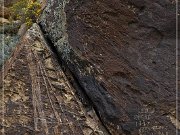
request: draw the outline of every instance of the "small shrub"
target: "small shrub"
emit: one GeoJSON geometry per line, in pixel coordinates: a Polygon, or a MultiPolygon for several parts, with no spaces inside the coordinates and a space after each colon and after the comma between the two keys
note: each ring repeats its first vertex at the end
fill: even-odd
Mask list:
{"type": "Polygon", "coordinates": [[[27,23],[25,24],[30,27],[35,21],[36,23],[36,20],[40,14],[41,10],[41,6],[40,3],[34,0],[20,0],[14,4],[13,5],[11,8],[11,18],[14,20],[20,20],[22,24],[23,23],[27,23]]]}
{"type": "Polygon", "coordinates": [[[10,24],[6,24],[2,25],[4,26],[0,25],[0,34],[4,34],[2,33],[7,34],[13,35],[17,34],[18,31],[20,27],[20,24],[12,23],[10,24]]]}

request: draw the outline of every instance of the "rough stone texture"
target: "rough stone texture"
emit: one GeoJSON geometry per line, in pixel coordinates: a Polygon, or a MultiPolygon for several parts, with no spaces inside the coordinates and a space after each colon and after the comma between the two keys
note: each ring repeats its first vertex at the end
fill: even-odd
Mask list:
{"type": "MultiPolygon", "coordinates": [[[[47,42],[46,42],[38,25],[34,24],[32,28],[28,30],[21,40],[21,42],[17,45],[15,50],[9,59],[4,66],[3,74],[3,83],[1,79],[0,104],[0,134],[12,135],[81,135],[109,135],[98,118],[93,108],[89,106],[85,108],[80,101],[76,96],[75,91],[68,81],[59,64],[55,56],[48,46],[47,42]]],[[[0,78],[2,79],[2,75],[0,78]]]]}
{"type": "Polygon", "coordinates": [[[112,135],[125,134],[140,135],[138,134],[147,135],[154,134],[158,135],[163,134],[175,134],[175,128],[180,128],[175,123],[175,97],[176,95],[175,88],[175,24],[176,20],[175,15],[175,0],[129,0],[125,1],[121,0],[95,0],[91,1],[85,0],[63,0],[57,1],[53,0],[49,0],[39,23],[47,37],[53,43],[59,54],[61,60],[71,72],[91,101],[102,120],[112,135]]]}

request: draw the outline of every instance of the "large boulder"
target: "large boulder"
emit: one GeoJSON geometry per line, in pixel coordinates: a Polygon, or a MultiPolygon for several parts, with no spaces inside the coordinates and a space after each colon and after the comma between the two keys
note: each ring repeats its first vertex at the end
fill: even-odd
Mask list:
{"type": "Polygon", "coordinates": [[[81,1],[73,0],[50,0],[43,13],[39,23],[49,41],[51,42],[54,49],[59,55],[60,60],[71,72],[84,93],[88,96],[97,112],[104,124],[112,135],[121,135],[125,134],[130,135],[148,135],[153,134],[157,135],[164,134],[175,134],[177,128],[179,131],[179,126],[174,122],[178,119],[176,116],[176,92],[175,88],[176,58],[176,49],[175,45],[176,35],[176,18],[175,14],[176,8],[175,1],[163,0],[157,0],[153,1],[149,0],[105,0],[91,1],[85,0],[81,1]]]}
{"type": "Polygon", "coordinates": [[[28,30],[26,34],[22,37],[21,42],[17,45],[15,50],[9,59],[4,66],[3,70],[3,76],[0,77],[3,81],[3,83],[1,79],[0,92],[0,134],[13,135],[78,135],[82,134],[89,135],[95,134],[102,135],[109,135],[109,134],[97,116],[93,108],[89,106],[87,107],[83,106],[79,99],[76,97],[76,92],[73,88],[69,82],[57,60],[56,57],[49,47],[48,44],[44,38],[40,29],[38,25],[34,24],[31,29],[28,30]]]}

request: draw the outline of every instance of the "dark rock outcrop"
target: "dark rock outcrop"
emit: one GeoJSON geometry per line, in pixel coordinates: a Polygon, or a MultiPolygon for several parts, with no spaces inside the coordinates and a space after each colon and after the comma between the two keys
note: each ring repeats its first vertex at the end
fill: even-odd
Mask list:
{"type": "Polygon", "coordinates": [[[78,82],[83,91],[90,99],[96,111],[107,128],[112,135],[125,134],[137,135],[141,134],[145,135],[156,134],[175,134],[175,129],[180,127],[176,123],[176,109],[175,72],[175,38],[175,28],[176,24],[175,11],[175,1],[171,0],[129,0],[125,1],[121,0],[98,0],[94,1],[82,0],[59,0],[61,1],[50,0],[47,4],[39,23],[46,36],[52,43],[59,54],[59,57],[62,62],[71,72],[73,76],[78,82]]]}

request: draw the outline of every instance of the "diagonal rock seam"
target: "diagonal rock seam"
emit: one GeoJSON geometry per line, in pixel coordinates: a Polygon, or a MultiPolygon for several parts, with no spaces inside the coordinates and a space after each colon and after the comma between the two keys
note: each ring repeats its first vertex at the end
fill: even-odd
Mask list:
{"type": "MultiPolygon", "coordinates": [[[[51,24],[47,24],[46,20],[40,19],[39,25],[46,36],[47,39],[50,39],[50,41],[54,47],[51,47],[57,50],[60,61],[62,62],[65,67],[69,69],[75,78],[83,89],[86,94],[90,100],[93,104],[93,106],[100,117],[102,122],[106,125],[106,127],[111,134],[122,134],[121,131],[121,123],[124,121],[120,121],[119,116],[123,117],[115,105],[113,99],[107,91],[95,78],[91,73],[92,72],[98,72],[94,69],[90,69],[89,74],[86,73],[88,67],[93,67],[90,63],[86,61],[82,61],[72,49],[68,41],[68,36],[66,28],[66,17],[65,8],[66,4],[70,1],[66,0],[60,0],[62,1],[54,2],[56,1],[51,1],[44,11],[44,13],[49,15],[49,19],[51,19],[56,16],[51,15],[54,11],[47,11],[50,10],[48,9],[53,7],[54,9],[59,10],[59,15],[56,17],[60,17],[59,22],[59,23],[58,22],[51,24]],[[53,30],[58,29],[60,30],[60,35],[53,33],[55,31],[46,31],[46,25],[54,27],[53,28],[53,30]],[[55,37],[47,35],[50,33],[54,34],[54,36],[55,37]],[[112,130],[118,130],[119,133],[115,132],[112,130]],[[58,23],[60,26],[56,27],[57,25],[58,23]]],[[[44,17],[42,14],[42,18],[44,17]]]]}
{"type": "MultiPolygon", "coordinates": [[[[82,102],[84,104],[88,106],[92,106],[94,109],[97,115],[108,132],[110,134],[111,134],[111,130],[110,132],[106,125],[107,124],[102,118],[101,113],[105,110],[99,110],[99,108],[102,109],[104,109],[104,107],[98,107],[99,104],[94,103],[95,100],[93,98],[94,95],[91,95],[88,91],[92,88],[87,89],[81,81],[82,81],[81,78],[78,77],[78,74],[73,74],[77,72],[72,68],[68,68],[74,65],[69,64],[71,63],[69,62],[68,62],[62,58],[62,56],[58,53],[56,48],[55,48],[53,43],[51,42],[47,36],[46,37],[47,42],[48,40],[48,46],[49,44],[51,49],[57,57],[58,60],[60,65],[65,68],[62,68],[64,72],[69,79],[73,79],[73,83],[70,81],[72,85],[73,85],[77,92],[79,96],[78,96],[82,102]]],[[[86,80],[88,81],[92,80],[92,82],[95,82],[95,88],[97,84],[101,89],[105,89],[98,84],[97,83],[93,76],[93,74],[91,79],[91,77],[86,80]]],[[[103,95],[106,95],[104,92],[107,90],[102,90],[102,91],[104,94],[98,96],[99,98],[99,102],[101,105],[101,101],[109,101],[105,99],[100,99],[104,97],[103,95]]],[[[108,118],[111,118],[111,116],[113,120],[117,120],[116,114],[114,115],[113,115],[114,113],[109,112],[108,114],[108,118]]],[[[112,108],[108,110],[115,111],[117,110],[113,107],[114,108],[109,107],[112,108]]],[[[107,97],[107,98],[111,100],[112,100],[110,96],[109,98],[107,93],[107,97]]],[[[41,24],[40,26],[39,24],[40,28],[42,28],[41,24]]],[[[93,91],[96,92],[100,90],[98,90],[93,91]]],[[[111,104],[112,101],[108,102],[111,104]]],[[[47,34],[45,32],[44,35],[46,35],[47,34]]],[[[117,113],[116,111],[115,113],[117,113]]],[[[43,29],[42,30],[43,32],[43,29]]],[[[76,70],[76,67],[75,68],[76,70]]]]}
{"type": "MultiPolygon", "coordinates": [[[[62,69],[66,75],[66,76],[69,80],[71,84],[75,89],[77,93],[78,97],[81,101],[84,106],[88,108],[93,108],[95,110],[96,114],[101,122],[104,126],[104,127],[107,131],[110,135],[111,134],[110,132],[104,123],[97,107],[93,102],[93,99],[91,99],[86,91],[80,81],[76,76],[77,75],[73,73],[71,69],[69,69],[68,64],[67,66],[66,61],[63,60],[61,55],[58,52],[56,48],[49,38],[50,37],[46,36],[46,38],[45,38],[48,43],[49,46],[52,51],[55,55],[58,61],[58,62],[62,68],[62,69]]],[[[41,25],[39,24],[40,27],[42,32],[45,34],[43,35],[48,35],[43,30],[41,25]]],[[[111,113],[110,116],[112,115],[111,113]]]]}

